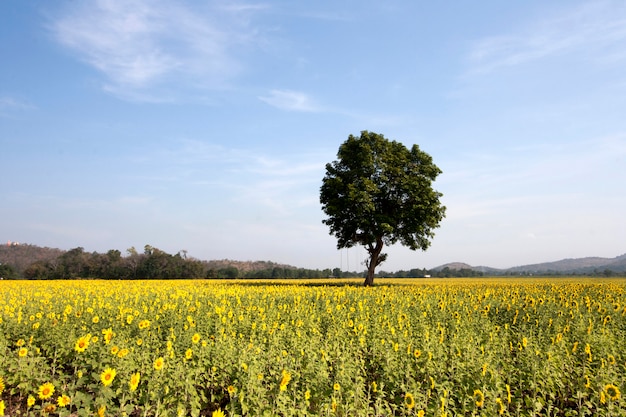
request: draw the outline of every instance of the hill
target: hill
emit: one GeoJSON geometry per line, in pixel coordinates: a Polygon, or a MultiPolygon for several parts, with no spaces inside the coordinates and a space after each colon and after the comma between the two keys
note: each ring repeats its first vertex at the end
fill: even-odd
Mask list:
{"type": "Polygon", "coordinates": [[[595,257],[573,258],[569,258],[551,262],[532,264],[517,266],[505,269],[494,268],[486,266],[472,266],[468,264],[459,262],[448,263],[432,269],[435,271],[439,271],[447,267],[452,270],[469,269],[482,272],[488,275],[525,274],[591,274],[600,271],[609,270],[615,273],[622,273],[626,272],[626,254],[612,258],[595,257]]]}
{"type": "Polygon", "coordinates": [[[39,261],[53,261],[65,252],[60,249],[45,247],[41,247],[36,245],[26,244],[21,244],[14,242],[7,242],[9,243],[0,245],[0,264],[8,264],[21,274],[30,265],[39,261]]]}
{"type": "Polygon", "coordinates": [[[232,267],[237,268],[237,270],[244,273],[252,271],[269,270],[275,268],[292,269],[294,270],[299,268],[289,265],[275,263],[270,261],[241,261],[225,259],[217,260],[203,261],[203,264],[206,265],[207,269],[213,269],[217,270],[232,267]]]}

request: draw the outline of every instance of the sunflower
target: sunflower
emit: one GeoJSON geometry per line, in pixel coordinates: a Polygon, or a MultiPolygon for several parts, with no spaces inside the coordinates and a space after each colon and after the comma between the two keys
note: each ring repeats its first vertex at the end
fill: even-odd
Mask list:
{"type": "Polygon", "coordinates": [[[230,385],[227,388],[227,390],[229,394],[229,395],[233,396],[236,392],[237,389],[234,386],[230,385]]]}
{"type": "Polygon", "coordinates": [[[473,394],[475,401],[476,406],[478,407],[482,407],[484,404],[484,396],[482,392],[480,390],[476,389],[473,394]]]}
{"type": "Polygon", "coordinates": [[[101,381],[102,382],[104,386],[109,386],[113,381],[116,375],[116,370],[108,367],[101,373],[100,377],[101,381]]]}
{"type": "Polygon", "coordinates": [[[339,383],[334,383],[333,388],[334,391],[340,391],[341,389],[341,387],[339,383]]]}
{"type": "Polygon", "coordinates": [[[0,393],[1,395],[5,388],[5,385],[4,378],[0,376],[0,393]]]}
{"type": "Polygon", "coordinates": [[[199,342],[201,338],[200,334],[196,333],[192,336],[192,343],[196,344],[199,343],[199,342]]]}
{"type": "Polygon", "coordinates": [[[112,328],[110,328],[102,330],[102,332],[105,342],[105,344],[109,344],[114,335],[114,333],[112,330],[112,328]]]}
{"type": "Polygon", "coordinates": [[[0,416],[4,416],[5,414],[5,405],[4,400],[0,400],[0,416]]]}
{"type": "Polygon", "coordinates": [[[417,413],[417,417],[425,417],[425,413],[424,410],[419,410],[417,413]]]}
{"type": "Polygon", "coordinates": [[[279,387],[280,391],[286,391],[288,383],[289,383],[291,379],[291,375],[288,371],[284,370],[282,372],[282,378],[280,382],[279,387]]]}
{"type": "Polygon", "coordinates": [[[89,333],[88,335],[80,337],[76,342],[75,346],[75,350],[80,353],[85,351],[88,347],[91,339],[91,335],[89,333]]]}
{"type": "Polygon", "coordinates": [[[28,349],[24,347],[23,347],[19,349],[18,354],[19,357],[25,357],[28,353],[28,349]]]}
{"type": "Polygon", "coordinates": [[[211,415],[213,417],[225,417],[225,416],[224,412],[220,409],[213,411],[211,415]]]}
{"type": "Polygon", "coordinates": [[[38,392],[39,398],[43,400],[50,398],[54,393],[55,389],[54,385],[52,383],[48,382],[40,386],[38,392]]]}
{"type": "Polygon", "coordinates": [[[496,398],[496,403],[498,406],[498,412],[501,416],[503,414],[505,410],[503,402],[501,398],[496,398]]]}
{"type": "Polygon", "coordinates": [[[160,357],[155,360],[153,365],[155,370],[159,371],[160,370],[164,367],[164,358],[162,357],[160,357]]]}
{"type": "Polygon", "coordinates": [[[409,410],[414,408],[415,404],[415,401],[413,395],[410,393],[406,393],[404,397],[404,404],[409,410]]]}
{"type": "Polygon", "coordinates": [[[35,404],[36,400],[34,396],[30,395],[29,394],[27,401],[27,407],[29,408],[33,406],[35,404]]]}
{"type": "Polygon", "coordinates": [[[185,358],[186,360],[190,360],[192,358],[193,354],[193,353],[192,349],[187,349],[185,353],[185,358]]]}
{"type": "Polygon", "coordinates": [[[620,395],[620,391],[618,387],[613,384],[608,384],[604,386],[604,391],[610,400],[615,401],[619,399],[620,395]]]}
{"type": "Polygon", "coordinates": [[[139,384],[140,380],[140,374],[141,373],[137,372],[133,374],[132,373],[129,383],[129,387],[131,391],[135,391],[137,388],[139,384]]]}
{"type": "Polygon", "coordinates": [[[70,404],[71,402],[71,401],[70,397],[64,394],[64,395],[59,396],[57,399],[57,403],[59,407],[64,407],[70,404]]]}

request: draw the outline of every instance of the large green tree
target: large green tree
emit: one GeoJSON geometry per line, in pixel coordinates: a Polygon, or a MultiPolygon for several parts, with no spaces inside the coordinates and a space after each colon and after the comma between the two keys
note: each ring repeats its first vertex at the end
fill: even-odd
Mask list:
{"type": "Polygon", "coordinates": [[[366,265],[368,270],[364,285],[369,286],[373,284],[376,267],[386,260],[387,255],[381,252],[384,246],[399,242],[413,250],[426,250],[430,245],[430,239],[434,237],[434,230],[445,216],[445,209],[440,200],[443,195],[433,189],[432,183],[442,171],[433,163],[432,157],[415,145],[409,149],[401,143],[388,140],[381,134],[363,131],[359,138],[351,135],[339,148],[336,161],[327,164],[320,192],[320,201],[327,218],[322,222],[330,227],[330,234],[335,235],[338,249],[364,245],[369,255],[366,265]]]}

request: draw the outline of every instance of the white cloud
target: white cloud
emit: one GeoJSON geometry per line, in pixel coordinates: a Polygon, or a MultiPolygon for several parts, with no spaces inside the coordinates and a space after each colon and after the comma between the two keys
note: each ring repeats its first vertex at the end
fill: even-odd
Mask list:
{"type": "Polygon", "coordinates": [[[34,108],[33,106],[23,101],[12,98],[12,97],[5,96],[0,98],[0,117],[7,117],[10,112],[18,110],[29,110],[34,108]]]}
{"type": "Polygon", "coordinates": [[[318,112],[322,109],[314,102],[310,96],[302,92],[290,90],[271,90],[267,96],[260,96],[259,99],[268,104],[283,110],[291,111],[310,112],[318,112]]]}
{"type": "MultiPolygon", "coordinates": [[[[141,0],[99,0],[72,5],[75,7],[53,22],[52,29],[57,39],[77,54],[79,58],[105,75],[107,80],[103,86],[106,91],[134,100],[156,100],[145,90],[161,86],[174,78],[178,87],[197,87],[220,88],[241,71],[241,65],[234,56],[233,50],[235,46],[252,42],[254,38],[247,32],[252,32],[244,15],[257,10],[253,7],[224,7],[158,0],[153,1],[141,0]]],[[[159,93],[168,92],[163,88],[159,93]]]]}
{"type": "Polygon", "coordinates": [[[582,58],[603,63],[622,62],[626,57],[626,9],[623,2],[600,1],[586,4],[562,15],[544,19],[526,27],[518,32],[481,39],[474,44],[469,56],[472,67],[470,73],[488,73],[504,67],[510,67],[527,63],[554,55],[575,53],[582,58]]]}

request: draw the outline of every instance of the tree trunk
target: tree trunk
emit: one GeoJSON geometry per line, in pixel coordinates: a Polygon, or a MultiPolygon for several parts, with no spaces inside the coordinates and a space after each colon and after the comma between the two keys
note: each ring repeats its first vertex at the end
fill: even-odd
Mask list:
{"type": "Polygon", "coordinates": [[[381,238],[378,238],[375,246],[369,244],[367,249],[370,256],[370,258],[367,265],[368,267],[367,275],[364,282],[364,286],[372,286],[374,282],[374,278],[375,270],[379,263],[379,256],[382,250],[383,246],[383,242],[381,238]]]}

